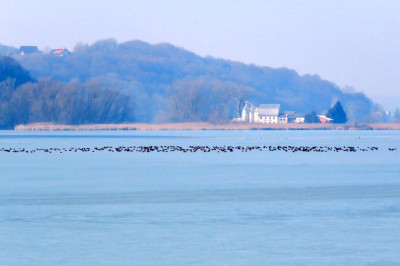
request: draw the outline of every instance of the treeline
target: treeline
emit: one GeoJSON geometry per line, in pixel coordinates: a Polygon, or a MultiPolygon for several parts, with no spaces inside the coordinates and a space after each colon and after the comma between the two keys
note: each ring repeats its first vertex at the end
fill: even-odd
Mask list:
{"type": "Polygon", "coordinates": [[[132,106],[130,100],[130,96],[122,94],[118,89],[106,89],[98,82],[90,81],[83,84],[76,82],[64,83],[45,78],[34,81],[25,70],[21,68],[17,62],[10,58],[4,57],[0,57],[0,128],[12,128],[18,124],[24,124],[38,122],[47,122],[71,124],[102,123],[117,123],[133,120],[132,113],[132,106]]]}
{"type": "Polygon", "coordinates": [[[160,121],[183,122],[192,122],[201,121],[215,123],[229,122],[234,117],[239,117],[246,101],[249,99],[252,89],[244,86],[240,86],[234,83],[211,80],[198,79],[175,82],[170,88],[167,111],[163,117],[156,117],[160,121]]]}
{"type": "Polygon", "coordinates": [[[18,49],[14,47],[9,46],[0,44],[0,56],[5,56],[18,53],[18,49]]]}
{"type": "Polygon", "coordinates": [[[199,120],[231,119],[237,115],[234,104],[227,97],[231,88],[238,87],[251,88],[250,99],[253,104],[272,103],[280,103],[283,110],[291,110],[300,113],[309,113],[313,110],[318,114],[323,114],[337,102],[341,102],[350,122],[374,122],[382,119],[383,110],[362,93],[347,93],[333,83],[322,79],[316,75],[300,75],[294,71],[286,68],[275,69],[208,57],[203,57],[169,44],[152,45],[141,41],[134,41],[119,43],[112,39],[98,41],[91,45],[78,43],[70,56],[59,57],[43,53],[22,56],[17,54],[13,55],[35,78],[48,77],[66,83],[73,81],[83,83],[95,79],[108,87],[117,88],[122,92],[131,96],[136,107],[133,111],[136,120],[142,122],[157,122],[199,120]],[[190,98],[197,99],[191,106],[179,101],[190,98]],[[221,109],[216,111],[215,106],[221,109]]]}

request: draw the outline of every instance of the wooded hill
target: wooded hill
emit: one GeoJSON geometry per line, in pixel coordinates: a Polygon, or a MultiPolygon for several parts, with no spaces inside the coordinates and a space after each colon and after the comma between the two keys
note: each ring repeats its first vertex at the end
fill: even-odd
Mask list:
{"type": "Polygon", "coordinates": [[[96,81],[108,88],[116,89],[130,96],[133,104],[131,119],[140,122],[170,122],[203,121],[219,122],[228,121],[237,115],[237,103],[234,98],[241,92],[255,105],[263,103],[280,103],[283,110],[291,110],[300,113],[323,113],[339,100],[345,109],[349,122],[372,122],[379,119],[381,113],[380,108],[362,93],[345,93],[338,86],[315,75],[300,76],[296,71],[285,68],[276,69],[209,57],[201,57],[193,53],[166,43],[154,45],[140,41],[134,41],[119,43],[112,39],[98,41],[91,45],[77,44],[70,55],[61,57],[45,53],[30,54],[22,56],[15,52],[11,56],[23,65],[35,80],[45,77],[68,84],[72,82],[79,84],[96,81]]]}
{"type": "Polygon", "coordinates": [[[113,90],[102,87],[99,83],[93,81],[80,84],[77,82],[64,83],[46,78],[36,80],[32,79],[28,72],[20,66],[20,64],[10,57],[0,56],[0,129],[12,129],[15,125],[32,123],[37,122],[46,122],[72,124],[103,123],[118,123],[130,120],[130,97],[122,94],[119,90],[113,90]]]}

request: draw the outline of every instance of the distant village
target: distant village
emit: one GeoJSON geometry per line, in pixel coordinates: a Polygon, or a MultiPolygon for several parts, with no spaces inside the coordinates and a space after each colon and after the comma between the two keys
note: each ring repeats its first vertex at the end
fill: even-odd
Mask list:
{"type": "MultiPolygon", "coordinates": [[[[37,46],[20,46],[19,51],[20,55],[24,55],[31,54],[40,53],[39,48],[38,50],[37,46]]],[[[71,53],[67,48],[63,47],[63,48],[54,49],[50,51],[50,54],[58,56],[65,56],[71,54],[71,53]]]]}
{"type": "MultiPolygon", "coordinates": [[[[305,123],[305,114],[297,113],[294,111],[281,111],[280,104],[262,104],[258,107],[256,107],[251,103],[246,101],[244,106],[242,110],[242,114],[240,118],[235,118],[232,122],[257,123],[267,124],[288,123],[305,123]]],[[[323,115],[317,115],[321,123],[329,123],[334,120],[323,115]]]]}

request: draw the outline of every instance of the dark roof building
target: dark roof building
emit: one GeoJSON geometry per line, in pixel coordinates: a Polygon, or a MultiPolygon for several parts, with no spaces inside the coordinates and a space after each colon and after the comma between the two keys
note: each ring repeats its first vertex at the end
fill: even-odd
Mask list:
{"type": "Polygon", "coordinates": [[[38,46],[20,46],[20,47],[19,51],[21,55],[37,53],[39,53],[39,51],[37,47],[38,46]]]}

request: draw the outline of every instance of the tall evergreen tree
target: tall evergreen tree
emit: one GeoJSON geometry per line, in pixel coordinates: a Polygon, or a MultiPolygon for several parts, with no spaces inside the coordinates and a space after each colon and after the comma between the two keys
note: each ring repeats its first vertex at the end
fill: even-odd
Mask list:
{"type": "Polygon", "coordinates": [[[330,109],[328,111],[326,115],[328,117],[333,119],[333,123],[346,123],[347,121],[347,117],[345,112],[340,102],[341,101],[337,101],[335,105],[330,109]]]}

